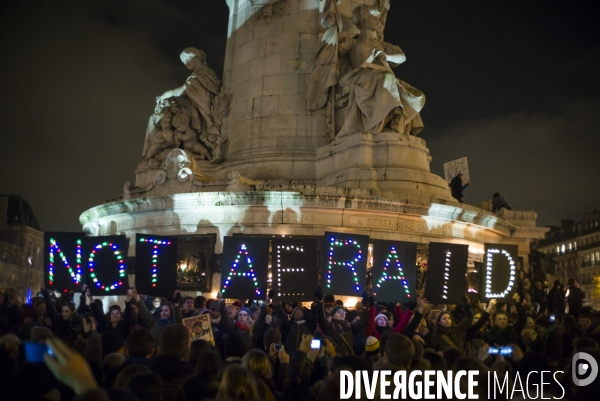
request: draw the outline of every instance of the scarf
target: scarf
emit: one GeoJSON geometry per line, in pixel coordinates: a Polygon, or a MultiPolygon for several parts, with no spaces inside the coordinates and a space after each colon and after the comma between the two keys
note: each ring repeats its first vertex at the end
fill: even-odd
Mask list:
{"type": "Polygon", "coordinates": [[[236,326],[241,330],[244,331],[250,331],[251,327],[245,324],[239,323],[241,322],[236,322],[236,326]]]}
{"type": "Polygon", "coordinates": [[[157,323],[159,327],[165,327],[165,326],[173,323],[173,319],[170,318],[166,319],[161,318],[157,320],[157,323]]]}

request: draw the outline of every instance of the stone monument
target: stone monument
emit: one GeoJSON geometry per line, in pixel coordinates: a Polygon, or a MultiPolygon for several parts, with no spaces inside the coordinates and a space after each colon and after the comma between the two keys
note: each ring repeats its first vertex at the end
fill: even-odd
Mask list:
{"type": "Polygon", "coordinates": [[[385,41],[385,26],[390,16],[390,0],[226,0],[230,10],[226,54],[222,79],[209,67],[204,51],[189,47],[181,52],[181,61],[192,73],[182,86],[160,95],[147,129],[142,156],[134,184],[126,182],[122,198],[85,211],[80,219],[85,231],[92,235],[150,233],[167,235],[216,233],[216,253],[222,252],[223,237],[232,234],[320,236],[326,231],[352,232],[377,238],[415,241],[424,249],[431,240],[469,244],[474,261],[483,254],[483,242],[518,244],[522,257],[529,253],[529,241],[542,238],[546,229],[535,227],[535,214],[517,214],[508,220],[481,208],[460,204],[451,197],[446,181],[430,172],[430,156],[424,140],[418,136],[424,128],[420,113],[425,105],[425,94],[401,79],[401,70],[393,70],[408,59],[399,46],[385,41]]]}

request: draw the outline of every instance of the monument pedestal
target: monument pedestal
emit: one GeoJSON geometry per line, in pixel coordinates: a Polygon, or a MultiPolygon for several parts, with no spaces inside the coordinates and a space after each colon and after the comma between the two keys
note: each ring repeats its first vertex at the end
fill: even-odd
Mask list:
{"type": "Polygon", "coordinates": [[[391,132],[384,132],[379,134],[359,133],[340,139],[336,138],[331,144],[317,149],[316,162],[317,183],[321,186],[330,186],[352,188],[360,188],[384,191],[395,191],[420,195],[426,193],[443,199],[450,198],[448,184],[440,177],[431,173],[429,166],[431,159],[424,140],[414,136],[391,132]]]}

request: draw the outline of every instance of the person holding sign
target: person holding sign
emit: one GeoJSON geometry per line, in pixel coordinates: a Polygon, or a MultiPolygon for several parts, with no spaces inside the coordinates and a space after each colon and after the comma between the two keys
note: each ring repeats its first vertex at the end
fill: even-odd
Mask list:
{"type": "Polygon", "coordinates": [[[464,199],[463,191],[470,185],[470,180],[465,184],[463,181],[463,174],[459,173],[452,179],[450,183],[451,195],[461,203],[463,203],[464,199]]]}
{"type": "Polygon", "coordinates": [[[369,317],[369,308],[365,306],[368,304],[368,293],[365,291],[363,292],[362,301],[363,308],[361,312],[361,317],[359,321],[349,323],[346,320],[346,311],[343,306],[337,305],[331,310],[331,322],[326,319],[323,302],[323,293],[320,287],[317,293],[319,301],[317,309],[318,322],[325,336],[333,341],[335,349],[337,355],[354,355],[353,341],[355,335],[364,330],[368,323],[369,317]]]}
{"type": "Polygon", "coordinates": [[[160,311],[159,316],[155,318],[148,310],[144,302],[141,301],[140,296],[135,290],[128,290],[128,296],[131,296],[134,301],[134,305],[138,308],[140,318],[147,327],[150,327],[150,331],[156,339],[158,338],[163,329],[170,324],[182,322],[182,311],[180,306],[181,300],[181,294],[177,290],[175,294],[175,304],[168,302],[163,302],[160,307],[160,311]]]}
{"type": "Polygon", "coordinates": [[[446,311],[439,314],[436,320],[434,330],[431,337],[431,344],[436,351],[443,351],[450,346],[458,349],[463,352],[465,345],[465,332],[471,327],[473,319],[473,314],[470,305],[470,299],[465,295],[463,299],[465,305],[464,309],[464,317],[459,323],[455,323],[451,313],[446,311]]]}

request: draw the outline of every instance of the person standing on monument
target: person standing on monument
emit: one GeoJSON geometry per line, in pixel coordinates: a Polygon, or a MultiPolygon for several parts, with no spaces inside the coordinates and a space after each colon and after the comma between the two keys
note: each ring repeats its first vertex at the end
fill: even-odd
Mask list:
{"type": "Polygon", "coordinates": [[[450,183],[451,195],[461,203],[465,202],[464,201],[464,197],[463,192],[470,184],[469,180],[465,185],[463,182],[463,174],[459,173],[452,179],[450,183]]]}
{"type": "Polygon", "coordinates": [[[512,210],[512,208],[508,201],[497,192],[493,194],[492,207],[492,212],[496,213],[496,212],[500,213],[500,209],[504,208],[508,210],[512,210]]]}

